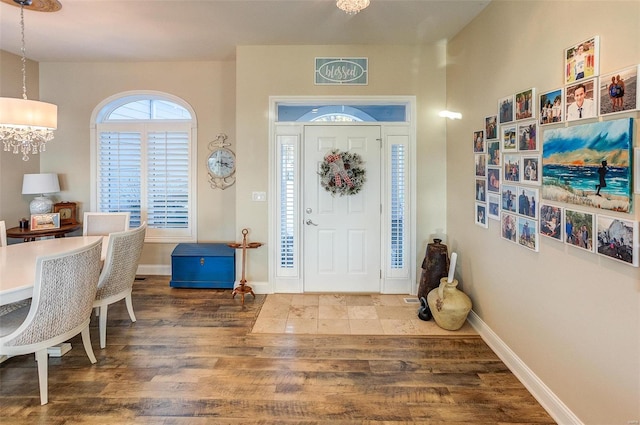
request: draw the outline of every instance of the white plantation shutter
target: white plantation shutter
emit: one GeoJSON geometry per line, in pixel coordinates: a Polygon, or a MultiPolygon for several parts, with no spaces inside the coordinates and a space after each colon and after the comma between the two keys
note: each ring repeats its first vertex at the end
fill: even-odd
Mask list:
{"type": "Polygon", "coordinates": [[[127,211],[131,213],[130,227],[138,227],[142,222],[147,221],[146,242],[182,242],[195,241],[195,201],[193,193],[195,187],[196,165],[192,163],[195,152],[195,141],[192,119],[185,108],[171,101],[152,99],[140,99],[129,96],[109,103],[102,108],[102,122],[97,122],[96,177],[96,206],[93,210],[109,212],[127,211]]]}

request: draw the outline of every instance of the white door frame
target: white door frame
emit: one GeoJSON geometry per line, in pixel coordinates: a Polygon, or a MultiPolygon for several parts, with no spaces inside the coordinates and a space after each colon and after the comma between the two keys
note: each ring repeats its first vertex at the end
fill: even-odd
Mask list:
{"type": "MultiPolygon", "coordinates": [[[[269,281],[263,289],[267,293],[300,293],[304,291],[303,285],[302,266],[303,257],[299,251],[303,243],[299,243],[295,256],[299,264],[286,275],[277,273],[279,239],[278,218],[280,204],[277,172],[279,165],[277,161],[279,147],[277,137],[284,135],[296,143],[302,144],[304,126],[315,124],[298,122],[286,123],[276,122],[278,104],[312,104],[316,105],[351,104],[363,105],[402,104],[407,106],[407,122],[375,122],[381,127],[383,142],[382,160],[385,165],[382,171],[384,176],[388,175],[389,153],[388,140],[401,140],[406,146],[406,158],[407,162],[406,175],[408,185],[406,201],[407,205],[407,224],[409,228],[406,233],[406,265],[401,273],[389,272],[385,263],[390,254],[384,235],[381,253],[383,257],[381,268],[383,267],[381,293],[417,294],[416,265],[416,101],[415,96],[385,96],[381,97],[371,96],[349,97],[304,97],[270,96],[269,101],[269,175],[268,218],[269,228],[268,241],[269,281]]],[[[296,209],[297,219],[297,236],[302,238],[302,203],[297,201],[296,209]]],[[[381,190],[386,193],[387,183],[384,177],[381,190]]],[[[326,126],[328,122],[321,122],[316,124],[326,126]]],[[[386,202],[386,196],[382,196],[382,203],[386,202]]],[[[370,125],[374,123],[368,122],[360,125],[370,125]]],[[[301,157],[296,160],[299,165],[301,157]]],[[[301,174],[297,169],[297,176],[301,174]]]]}

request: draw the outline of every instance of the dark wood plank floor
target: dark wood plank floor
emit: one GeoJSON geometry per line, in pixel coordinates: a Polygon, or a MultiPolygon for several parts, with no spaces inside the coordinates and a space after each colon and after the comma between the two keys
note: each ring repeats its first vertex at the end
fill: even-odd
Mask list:
{"type": "Polygon", "coordinates": [[[261,335],[249,333],[265,296],[248,297],[244,306],[231,298],[230,290],[170,289],[167,277],[149,276],[135,284],[133,299],[138,321],[131,325],[123,301],[109,308],[107,348],[100,350],[96,319],[92,320],[91,336],[98,363],[91,366],[78,337],[72,340],[73,349],[63,357],[49,359],[49,404],[40,407],[36,364],[33,356],[13,357],[0,365],[0,423],[5,424],[145,424],[178,425],[229,424],[386,424],[553,424],[552,419],[480,338],[365,336],[261,335]]]}

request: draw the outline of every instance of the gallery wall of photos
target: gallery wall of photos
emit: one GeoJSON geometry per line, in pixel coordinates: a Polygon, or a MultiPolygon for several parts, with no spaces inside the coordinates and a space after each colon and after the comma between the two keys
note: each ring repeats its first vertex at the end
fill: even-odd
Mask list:
{"type": "MultiPolygon", "coordinates": [[[[484,128],[472,132],[475,164],[475,223],[486,229],[492,219],[499,223],[501,239],[536,252],[540,249],[540,237],[544,237],[636,267],[639,263],[639,238],[638,223],[631,214],[633,204],[634,118],[616,117],[617,114],[639,110],[640,100],[637,84],[640,64],[601,74],[599,61],[600,41],[598,35],[564,49],[563,87],[537,93],[534,87],[498,99],[496,113],[484,118],[484,128]]],[[[640,160],[640,148],[635,148],[636,161],[640,160]]]]}

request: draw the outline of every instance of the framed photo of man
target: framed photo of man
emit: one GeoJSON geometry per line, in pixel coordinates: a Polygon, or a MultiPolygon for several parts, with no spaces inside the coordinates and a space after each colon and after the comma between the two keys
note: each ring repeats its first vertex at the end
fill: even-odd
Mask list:
{"type": "Polygon", "coordinates": [[[584,40],[564,50],[564,72],[565,76],[564,78],[565,84],[570,84],[577,81],[593,77],[599,75],[599,37],[595,36],[589,39],[584,40]]]}
{"type": "Polygon", "coordinates": [[[566,121],[573,121],[582,119],[595,118],[598,116],[598,112],[595,79],[581,81],[566,87],[565,93],[566,117],[566,121]]]}
{"type": "Polygon", "coordinates": [[[600,111],[600,115],[604,115],[617,113],[637,110],[640,103],[639,96],[637,90],[637,80],[640,68],[640,64],[610,73],[601,75],[599,81],[600,111]]]}

